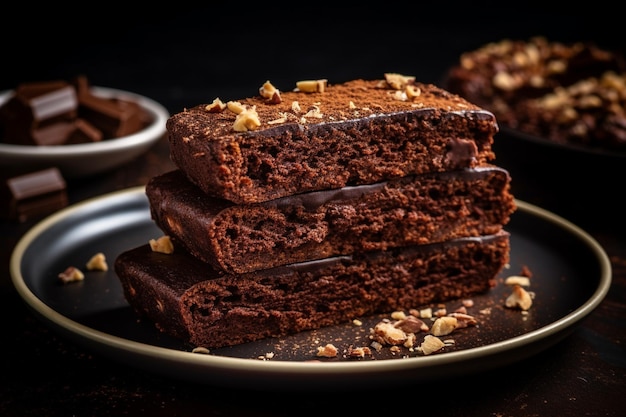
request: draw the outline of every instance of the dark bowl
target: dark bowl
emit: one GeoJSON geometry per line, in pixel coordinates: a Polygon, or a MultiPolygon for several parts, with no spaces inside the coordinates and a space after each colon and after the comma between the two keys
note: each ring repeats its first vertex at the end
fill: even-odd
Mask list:
{"type": "Polygon", "coordinates": [[[603,223],[607,225],[620,225],[626,223],[622,220],[623,210],[620,203],[626,177],[626,152],[595,149],[578,145],[558,143],[546,138],[541,138],[500,125],[500,132],[496,135],[493,147],[496,157],[495,164],[508,170],[511,175],[511,188],[516,198],[523,200],[547,209],[581,225],[603,223]]]}

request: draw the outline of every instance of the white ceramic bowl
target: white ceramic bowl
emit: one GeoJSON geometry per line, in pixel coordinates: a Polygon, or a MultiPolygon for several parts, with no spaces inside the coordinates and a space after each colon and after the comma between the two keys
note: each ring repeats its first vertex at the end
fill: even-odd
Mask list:
{"type": "MultiPolygon", "coordinates": [[[[0,168],[27,167],[32,170],[56,166],[66,179],[83,177],[103,172],[133,160],[144,153],[161,138],[166,134],[165,124],[169,114],[165,107],[153,100],[135,93],[109,88],[94,86],[90,88],[95,95],[107,98],[118,98],[135,101],[140,104],[151,117],[151,121],[147,127],[136,133],[122,137],[93,143],[51,146],[41,146],[19,145],[0,143],[0,168]]],[[[11,91],[0,92],[0,105],[10,98],[11,91]]]]}

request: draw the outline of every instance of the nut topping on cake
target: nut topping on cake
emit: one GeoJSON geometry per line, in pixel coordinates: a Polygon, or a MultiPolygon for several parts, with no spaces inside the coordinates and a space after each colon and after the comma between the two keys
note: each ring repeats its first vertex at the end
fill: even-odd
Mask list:
{"type": "Polygon", "coordinates": [[[296,84],[297,90],[303,92],[308,93],[312,93],[317,92],[324,93],[326,89],[328,83],[327,79],[319,79],[317,80],[308,80],[298,81],[296,84]]]}
{"type": "Polygon", "coordinates": [[[414,84],[415,80],[415,76],[409,76],[396,73],[386,73],[384,74],[387,85],[393,89],[398,90],[404,90],[408,86],[414,84]]]}
{"type": "Polygon", "coordinates": [[[205,108],[208,112],[213,113],[218,113],[224,111],[227,107],[225,103],[222,102],[219,98],[215,98],[212,103],[206,106],[205,108]]]}
{"type": "Polygon", "coordinates": [[[266,99],[268,103],[273,104],[277,104],[283,102],[280,95],[280,91],[273,86],[269,80],[260,87],[259,91],[260,95],[266,99]]]}
{"type": "Polygon", "coordinates": [[[243,132],[257,129],[261,124],[258,114],[256,110],[256,106],[252,106],[251,108],[246,108],[238,114],[233,125],[233,129],[239,132],[243,132]]]}

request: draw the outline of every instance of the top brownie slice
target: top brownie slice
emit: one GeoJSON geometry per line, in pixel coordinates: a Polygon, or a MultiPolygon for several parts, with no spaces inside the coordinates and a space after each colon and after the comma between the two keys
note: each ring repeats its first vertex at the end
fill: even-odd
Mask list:
{"type": "Polygon", "coordinates": [[[192,183],[208,194],[240,204],[266,201],[298,193],[372,183],[410,175],[475,167],[492,161],[495,157],[491,148],[498,127],[494,114],[434,85],[415,82],[413,78],[394,74],[387,74],[384,80],[356,80],[330,86],[323,80],[302,83],[294,91],[281,92],[268,81],[260,88],[258,96],[225,103],[216,98],[213,103],[201,104],[171,116],[167,123],[171,159],[192,183]]]}

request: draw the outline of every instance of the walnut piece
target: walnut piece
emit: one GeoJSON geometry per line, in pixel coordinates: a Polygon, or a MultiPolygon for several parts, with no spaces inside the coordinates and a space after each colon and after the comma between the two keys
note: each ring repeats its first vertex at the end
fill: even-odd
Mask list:
{"type": "Polygon", "coordinates": [[[235,121],[233,125],[233,129],[238,132],[243,132],[257,129],[261,124],[258,114],[256,110],[256,106],[252,106],[251,108],[245,108],[242,112],[238,113],[235,121]]]}
{"type": "Polygon", "coordinates": [[[505,279],[505,284],[511,286],[515,285],[519,285],[523,287],[527,287],[530,286],[530,280],[528,277],[524,276],[510,276],[505,279]]]}
{"type": "Polygon", "coordinates": [[[262,97],[265,98],[268,103],[273,104],[279,104],[282,100],[280,95],[280,91],[272,85],[270,81],[268,80],[259,88],[259,92],[262,97]]]}
{"type": "Polygon", "coordinates": [[[511,294],[507,298],[505,301],[505,306],[508,308],[517,308],[521,309],[525,311],[530,309],[532,305],[532,298],[529,292],[528,292],[521,286],[517,284],[513,286],[513,290],[511,294]]]}
{"type": "Polygon", "coordinates": [[[82,271],[72,265],[62,272],[58,274],[58,277],[62,283],[66,284],[72,282],[83,281],[85,277],[82,271]]]}
{"type": "Polygon", "coordinates": [[[415,77],[396,73],[385,73],[384,76],[387,83],[392,89],[397,90],[404,90],[408,85],[412,85],[415,81],[415,77]]]}
{"type": "Polygon", "coordinates": [[[227,106],[219,98],[215,98],[212,103],[206,106],[205,110],[211,113],[219,113],[225,110],[227,106]]]}
{"type": "Polygon", "coordinates": [[[413,316],[407,316],[398,320],[394,325],[395,327],[400,329],[404,331],[404,332],[408,334],[413,333],[418,333],[421,331],[426,332],[430,331],[428,325],[418,318],[413,316]]]}
{"type": "Polygon", "coordinates": [[[89,261],[86,264],[87,271],[88,270],[92,270],[107,271],[108,269],[108,265],[104,254],[100,252],[91,257],[89,261]]]}
{"type": "Polygon", "coordinates": [[[354,358],[362,358],[366,356],[371,356],[372,354],[371,349],[368,347],[357,347],[355,348],[350,348],[348,355],[349,357],[354,358]]]}
{"type": "Polygon", "coordinates": [[[169,236],[165,235],[156,239],[151,239],[149,242],[152,251],[161,253],[170,254],[174,252],[174,247],[172,242],[169,236]]]}
{"type": "Polygon", "coordinates": [[[453,318],[457,319],[456,328],[464,328],[470,326],[474,326],[478,323],[476,319],[472,316],[465,313],[459,312],[453,312],[449,314],[449,317],[453,317],[453,318]]]}
{"type": "Polygon", "coordinates": [[[423,341],[417,349],[425,355],[429,355],[441,349],[445,346],[444,342],[436,336],[432,335],[426,335],[423,341]]]}
{"type": "Polygon", "coordinates": [[[447,335],[451,333],[457,328],[457,318],[450,316],[441,317],[437,318],[431,327],[430,332],[435,336],[440,336],[447,335]]]}
{"type": "Polygon", "coordinates": [[[230,111],[236,114],[239,114],[245,110],[245,106],[239,102],[235,101],[228,101],[226,105],[229,111],[230,111]]]}
{"type": "Polygon", "coordinates": [[[332,344],[329,343],[324,346],[321,346],[317,348],[317,356],[320,357],[336,357],[338,353],[338,351],[336,347],[332,344]]]}
{"type": "Polygon", "coordinates": [[[325,91],[328,82],[327,79],[320,79],[316,80],[308,80],[298,81],[296,84],[297,89],[302,92],[309,93],[319,92],[322,93],[325,91]]]}
{"type": "Polygon", "coordinates": [[[396,327],[391,323],[387,321],[383,321],[378,323],[377,323],[372,332],[376,340],[383,344],[394,345],[402,345],[407,339],[407,334],[401,329],[396,327]]]}

